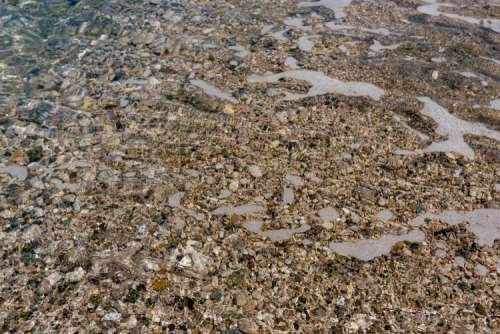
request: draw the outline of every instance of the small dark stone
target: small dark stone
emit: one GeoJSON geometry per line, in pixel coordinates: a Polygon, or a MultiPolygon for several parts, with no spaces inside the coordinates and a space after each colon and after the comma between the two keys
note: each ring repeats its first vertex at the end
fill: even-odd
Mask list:
{"type": "Polygon", "coordinates": [[[29,279],[27,283],[28,287],[29,288],[33,290],[36,290],[38,287],[40,283],[39,280],[32,278],[33,279],[29,279]]]}
{"type": "Polygon", "coordinates": [[[475,305],[475,309],[476,313],[477,313],[483,316],[486,316],[487,314],[486,308],[482,305],[482,304],[478,303],[475,305]]]}
{"type": "Polygon", "coordinates": [[[184,300],[185,305],[189,310],[193,310],[194,308],[195,302],[192,298],[188,297],[185,297],[185,302],[184,300]]]}
{"type": "Polygon", "coordinates": [[[35,123],[41,126],[47,119],[49,114],[53,109],[52,105],[48,102],[42,101],[30,106],[22,111],[20,117],[21,119],[35,123]]]}
{"type": "Polygon", "coordinates": [[[271,284],[272,282],[272,286],[273,288],[277,286],[278,282],[278,278],[273,278],[271,284]]]}
{"type": "Polygon", "coordinates": [[[240,286],[243,282],[245,279],[245,273],[242,271],[234,271],[229,278],[229,284],[234,287],[240,286]]]}
{"type": "Polygon", "coordinates": [[[23,253],[22,257],[24,265],[28,266],[29,265],[32,263],[36,262],[36,258],[34,254],[35,253],[30,252],[27,252],[23,253]]]}
{"type": "Polygon", "coordinates": [[[216,301],[216,302],[220,301],[222,297],[222,293],[221,292],[217,290],[217,291],[212,292],[210,296],[210,298],[212,301],[216,301]]]}
{"type": "Polygon", "coordinates": [[[291,273],[290,275],[294,280],[294,281],[298,283],[302,282],[302,280],[303,280],[301,275],[297,273],[291,273]]]}
{"type": "Polygon", "coordinates": [[[422,203],[421,203],[417,204],[417,205],[415,210],[417,215],[426,211],[426,205],[422,203]]]}
{"type": "Polygon", "coordinates": [[[8,224],[4,227],[4,232],[9,232],[19,227],[19,223],[17,219],[14,219],[8,224]]]}
{"type": "Polygon", "coordinates": [[[113,76],[112,81],[114,82],[123,80],[125,78],[124,74],[120,73],[117,73],[113,76]]]}
{"type": "Polygon", "coordinates": [[[140,294],[138,290],[136,289],[130,289],[127,295],[124,300],[124,302],[129,303],[135,303],[140,296],[140,294]]]}
{"type": "Polygon", "coordinates": [[[420,244],[415,242],[411,242],[409,246],[410,250],[415,253],[415,252],[419,250],[420,246],[420,244]]]}
{"type": "Polygon", "coordinates": [[[35,162],[41,160],[41,159],[43,155],[43,148],[40,146],[34,146],[36,147],[29,149],[27,153],[30,162],[35,162]]]}

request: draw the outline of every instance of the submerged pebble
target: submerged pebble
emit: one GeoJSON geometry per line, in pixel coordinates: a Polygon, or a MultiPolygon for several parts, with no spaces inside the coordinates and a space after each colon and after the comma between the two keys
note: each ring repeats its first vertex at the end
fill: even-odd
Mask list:
{"type": "Polygon", "coordinates": [[[384,222],[387,222],[394,218],[394,217],[393,213],[389,210],[381,210],[376,216],[376,218],[384,222]]]}
{"type": "Polygon", "coordinates": [[[500,99],[496,99],[491,101],[490,102],[490,108],[500,111],[500,99]]]}
{"type": "Polygon", "coordinates": [[[323,208],[318,211],[318,216],[325,222],[330,222],[334,221],[339,218],[339,215],[337,211],[332,207],[328,206],[328,207],[323,208]]]}

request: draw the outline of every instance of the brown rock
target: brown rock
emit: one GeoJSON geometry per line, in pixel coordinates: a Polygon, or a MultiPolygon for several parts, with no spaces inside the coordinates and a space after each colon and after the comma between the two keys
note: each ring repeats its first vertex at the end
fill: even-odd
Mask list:
{"type": "Polygon", "coordinates": [[[243,333],[250,334],[258,333],[259,328],[257,324],[253,321],[249,319],[243,318],[245,319],[241,319],[238,323],[239,327],[239,330],[243,332],[243,333]]]}

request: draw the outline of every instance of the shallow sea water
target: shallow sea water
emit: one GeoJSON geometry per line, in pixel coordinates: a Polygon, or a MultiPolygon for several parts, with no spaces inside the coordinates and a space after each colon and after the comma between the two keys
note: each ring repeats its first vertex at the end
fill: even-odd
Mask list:
{"type": "Polygon", "coordinates": [[[118,34],[125,19],[121,14],[127,6],[131,5],[132,1],[108,1],[88,0],[84,1],[62,0],[45,0],[41,1],[0,1],[0,103],[14,94],[20,99],[32,96],[42,81],[44,74],[50,71],[60,73],[64,70],[64,66],[73,62],[92,40],[104,34],[111,36],[118,34]]]}
{"type": "MultiPolygon", "coordinates": [[[[117,38],[124,35],[132,36],[136,27],[130,17],[143,14],[145,10],[154,11],[155,6],[170,6],[175,13],[183,5],[168,1],[155,1],[149,2],[126,0],[99,1],[95,0],[46,0],[42,1],[5,1],[0,4],[0,105],[8,99],[27,105],[41,93],[62,85],[60,77],[71,77],[78,68],[78,60],[85,56],[85,51],[95,40],[117,38]]],[[[294,16],[286,17],[281,24],[263,25],[260,32],[282,42],[293,42],[303,54],[315,53],[315,43],[325,32],[355,36],[368,36],[369,44],[366,49],[376,54],[397,50],[405,44],[397,38],[403,34],[384,27],[355,26],[345,21],[348,17],[351,0],[298,1],[298,7],[305,9],[321,7],[333,10],[335,19],[323,22],[324,31],[315,31],[316,27],[306,25],[305,17],[294,16]],[[288,33],[294,29],[302,34],[297,36],[288,33]]],[[[278,85],[282,80],[297,80],[309,82],[310,86],[306,94],[287,93],[283,100],[293,101],[326,94],[341,95],[353,97],[367,97],[375,102],[383,100],[387,94],[386,90],[371,82],[341,80],[314,69],[309,63],[305,70],[297,69],[303,64],[290,54],[282,62],[291,70],[275,73],[248,73],[247,83],[273,83],[278,85]]],[[[500,133],[482,124],[463,120],[449,113],[447,109],[428,96],[413,96],[421,105],[420,113],[437,123],[435,131],[442,138],[421,149],[425,152],[451,152],[460,153],[470,160],[475,159],[475,153],[463,137],[470,134],[500,141],[500,133]]],[[[415,230],[403,235],[387,235],[375,240],[365,240],[331,244],[330,249],[339,253],[367,260],[387,253],[395,242],[423,240],[422,232],[415,230]]],[[[445,212],[441,214],[419,216],[412,224],[417,225],[423,217],[441,219],[450,224],[468,221],[470,230],[478,237],[480,243],[490,245],[498,235],[497,217],[498,211],[478,211],[468,213],[445,212]]],[[[454,19],[500,33],[500,23],[498,19],[467,16],[452,13],[456,6],[428,0],[422,2],[416,10],[424,15],[454,19]]],[[[282,241],[309,230],[309,224],[293,229],[262,230],[263,221],[251,220],[242,226],[248,230],[275,241],[282,241]]],[[[214,216],[229,216],[235,214],[244,216],[261,215],[267,210],[263,205],[250,203],[221,206],[210,213],[214,216]]],[[[290,206],[297,203],[299,191],[306,184],[298,175],[285,175],[287,185],[281,192],[281,206],[290,206]]],[[[239,102],[228,90],[192,76],[189,83],[208,95],[235,104],[239,102]]],[[[28,168],[15,164],[1,164],[0,173],[12,176],[22,181],[29,177],[28,168]]],[[[234,44],[227,49],[243,62],[252,62],[252,53],[248,45],[234,44]]],[[[328,206],[317,211],[319,218],[331,228],[340,215],[333,207],[328,206]]],[[[185,208],[181,205],[185,192],[177,192],[168,198],[169,206],[184,211],[192,216],[201,217],[197,212],[185,208]]],[[[416,134],[421,141],[428,141],[430,137],[411,128],[395,115],[401,126],[416,134]]],[[[376,218],[383,222],[394,220],[394,214],[385,209],[377,214],[376,218]]],[[[152,86],[152,81],[129,79],[122,82],[132,86],[152,86]]],[[[455,72],[468,79],[475,79],[481,75],[464,68],[455,72]]],[[[494,110],[500,110],[500,99],[492,96],[490,102],[482,105],[494,110]]],[[[81,184],[68,184],[56,181],[58,188],[77,190],[81,184]]],[[[437,64],[446,64],[447,57],[437,56],[430,59],[437,64]]],[[[74,95],[75,101],[65,101],[70,106],[79,104],[78,96],[87,93],[82,91],[74,95]]],[[[500,64],[496,58],[480,56],[480,58],[494,65],[500,64]]],[[[416,153],[409,150],[397,150],[398,154],[410,155],[416,153]]],[[[231,198],[232,192],[226,191],[219,199],[231,198]]],[[[339,50],[349,54],[347,47],[340,45],[339,50]]],[[[211,44],[210,48],[218,48],[217,44],[211,44]]]]}

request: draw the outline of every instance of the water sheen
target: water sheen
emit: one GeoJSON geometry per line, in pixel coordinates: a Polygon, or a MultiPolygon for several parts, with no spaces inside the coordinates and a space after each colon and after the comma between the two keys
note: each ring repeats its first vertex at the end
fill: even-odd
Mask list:
{"type": "MultiPolygon", "coordinates": [[[[74,1],[62,0],[44,0],[42,1],[0,1],[0,105],[8,99],[14,99],[21,100],[34,95],[41,90],[50,90],[57,87],[61,84],[59,77],[66,70],[65,66],[74,63],[80,53],[89,45],[91,41],[103,35],[113,38],[122,32],[129,21],[124,13],[140,12],[144,5],[130,0],[113,0],[109,1],[89,0],[74,1]]],[[[132,25],[124,29],[134,29],[132,25]]]]}

